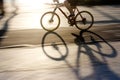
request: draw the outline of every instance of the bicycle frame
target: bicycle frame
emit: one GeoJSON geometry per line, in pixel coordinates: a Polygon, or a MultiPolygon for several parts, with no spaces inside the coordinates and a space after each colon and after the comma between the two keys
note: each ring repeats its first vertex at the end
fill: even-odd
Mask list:
{"type": "MultiPolygon", "coordinates": [[[[56,4],[56,6],[54,10],[53,9],[54,14],[57,9],[61,11],[61,12],[68,20],[69,22],[70,20],[67,14],[60,8],[62,6],[58,4],[56,4]]],[[[80,10],[79,12],[78,8],[75,8],[74,10],[74,14],[76,10],[79,14],[80,10]]],[[[54,16],[53,14],[52,19],[54,16]]],[[[81,18],[83,17],[81,16],[80,14],[81,18]]]]}
{"type": "MultiPolygon", "coordinates": [[[[58,2],[57,1],[57,5],[56,3],[55,6],[53,10],[54,11],[50,11],[43,14],[40,20],[41,25],[43,28],[44,29],[47,31],[53,31],[57,29],[59,27],[60,23],[60,17],[56,12],[57,9],[63,14],[68,21],[68,23],[70,26],[74,26],[74,25],[80,30],[87,30],[92,27],[94,20],[94,18],[92,14],[88,11],[79,11],[77,7],[74,9],[73,8],[74,14],[75,15],[71,17],[67,15],[69,14],[65,13],[63,9],[61,9],[61,6],[65,6],[64,5],[58,2]],[[45,19],[47,22],[44,22],[45,19]],[[48,26],[49,24],[49,28],[48,26]],[[50,15],[52,16],[49,16],[50,15]],[[46,18],[47,17],[49,18],[46,18]]],[[[53,0],[56,1],[58,0],[53,0]]]]}

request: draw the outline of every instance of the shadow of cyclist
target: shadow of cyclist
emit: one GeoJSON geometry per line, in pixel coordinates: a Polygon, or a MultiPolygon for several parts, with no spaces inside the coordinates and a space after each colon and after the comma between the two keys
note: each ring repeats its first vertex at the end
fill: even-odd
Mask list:
{"type": "Polygon", "coordinates": [[[75,40],[75,42],[78,46],[78,51],[76,61],[76,67],[78,71],[77,74],[78,80],[104,80],[104,79],[111,80],[120,80],[120,77],[110,69],[110,68],[105,57],[113,58],[117,56],[117,53],[114,47],[111,46],[113,45],[111,45],[100,36],[97,34],[93,32],[89,31],[80,31],[80,35],[75,35],[77,34],[72,33],[73,36],[75,36],[74,42],[75,40]],[[83,78],[82,77],[80,74],[82,73],[78,72],[81,70],[80,65],[81,67],[80,62],[80,58],[82,58],[81,54],[83,54],[87,56],[88,56],[89,60],[90,60],[90,64],[92,65],[93,72],[92,74],[87,76],[83,78]],[[105,48],[103,47],[107,47],[109,48],[111,52],[108,55],[108,52],[106,52],[103,50],[101,50],[105,48]],[[106,45],[101,45],[104,43],[106,45]],[[96,54],[100,56],[99,57],[97,56],[96,55],[96,54]],[[94,47],[94,48],[92,47],[93,45],[94,47]],[[101,59],[98,58],[101,57],[101,59]],[[89,37],[89,41],[88,39],[89,37]],[[101,42],[103,43],[100,43],[101,42]]]}
{"type": "Polygon", "coordinates": [[[4,7],[4,1],[2,0],[0,0],[0,19],[2,19],[5,14],[4,7]]]}
{"type": "Polygon", "coordinates": [[[2,40],[6,38],[6,34],[8,31],[9,26],[9,22],[16,16],[17,16],[17,14],[18,8],[16,4],[15,5],[16,0],[12,0],[11,5],[12,3],[12,5],[15,9],[15,11],[9,16],[10,17],[6,19],[6,22],[4,19],[5,22],[0,30],[0,47],[1,45],[2,40]]]}
{"type": "Polygon", "coordinates": [[[54,32],[48,32],[43,36],[42,41],[42,47],[43,51],[46,55],[47,56],[51,59],[56,61],[60,61],[63,60],[73,73],[76,77],[77,80],[105,80],[103,79],[112,80],[118,80],[120,79],[118,75],[110,69],[110,68],[106,59],[106,57],[111,58],[113,58],[117,56],[117,52],[116,52],[115,48],[102,38],[102,37],[95,33],[90,31],[80,31],[80,33],[79,35],[72,33],[73,36],[75,36],[74,42],[76,43],[78,47],[77,52],[75,64],[75,66],[73,66],[67,58],[68,54],[69,54],[69,50],[67,46],[67,45],[62,37],[58,34],[54,32]],[[84,58],[81,62],[82,56],[83,58],[82,54],[86,55],[89,58],[91,66],[93,70],[93,73],[84,77],[80,74],[85,74],[81,72],[83,71],[80,66],[85,66],[81,64],[85,60],[84,58]],[[46,45],[50,46],[52,47],[48,50],[47,51],[46,45]],[[108,52],[105,51],[104,48],[109,48],[110,51],[108,52]],[[60,55],[59,57],[53,55],[56,55],[56,53],[60,55]],[[60,48],[61,46],[64,47],[64,50],[60,48]],[[52,41],[49,39],[52,38],[52,41]],[[51,52],[50,50],[51,48],[52,50],[51,52]],[[53,51],[54,49],[56,52],[53,51]],[[89,41],[88,39],[89,37],[89,41]]]}

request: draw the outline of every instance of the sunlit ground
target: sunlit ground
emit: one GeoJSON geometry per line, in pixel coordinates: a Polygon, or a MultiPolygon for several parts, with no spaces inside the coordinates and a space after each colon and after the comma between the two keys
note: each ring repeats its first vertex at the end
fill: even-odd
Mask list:
{"type": "MultiPolygon", "coordinates": [[[[11,10],[13,7],[14,6],[19,7],[19,9],[25,10],[26,8],[29,9],[27,8],[32,9],[44,8],[42,9],[46,8],[47,3],[48,4],[52,4],[53,2],[53,0],[4,0],[6,9],[8,10],[6,11],[11,11],[11,10]],[[6,6],[7,6],[7,7],[6,8],[6,6]],[[8,6],[9,6],[9,7],[8,8],[8,6]],[[10,8],[11,6],[11,9],[10,8]],[[24,8],[23,9],[23,7],[24,7],[24,8]]],[[[59,0],[60,3],[64,2],[64,0],[59,0]]]]}
{"type": "MultiPolygon", "coordinates": [[[[34,28],[38,28],[42,29],[40,23],[40,19],[42,15],[43,14],[48,11],[52,11],[54,8],[54,6],[49,4],[53,4],[53,0],[5,0],[5,8],[6,12],[14,12],[14,10],[17,14],[18,15],[14,15],[14,17],[10,19],[9,23],[8,24],[12,30],[15,29],[15,30],[18,29],[23,29],[34,28]]],[[[64,3],[64,0],[59,0],[61,4],[63,1],[64,3]]],[[[63,24],[62,22],[61,24],[63,24]]]]}

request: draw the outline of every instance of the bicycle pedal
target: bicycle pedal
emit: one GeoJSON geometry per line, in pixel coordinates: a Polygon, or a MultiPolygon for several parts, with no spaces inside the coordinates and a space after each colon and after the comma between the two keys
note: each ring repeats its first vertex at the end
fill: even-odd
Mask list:
{"type": "Polygon", "coordinates": [[[73,26],[75,24],[71,24],[68,26],[73,26]]]}

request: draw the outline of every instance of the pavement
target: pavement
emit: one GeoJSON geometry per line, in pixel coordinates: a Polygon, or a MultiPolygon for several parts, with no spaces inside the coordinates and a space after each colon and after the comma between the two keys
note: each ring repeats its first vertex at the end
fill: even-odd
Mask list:
{"type": "Polygon", "coordinates": [[[63,42],[63,45],[59,45],[54,43],[51,43],[51,46],[47,46],[43,44],[42,47],[40,46],[15,47],[0,49],[0,80],[50,80],[50,79],[54,80],[58,79],[57,80],[65,79],[63,80],[120,80],[120,57],[119,52],[120,54],[120,47],[119,49],[120,42],[104,42],[103,40],[103,42],[87,44],[79,43],[80,44],[76,43],[67,44],[63,42]]]}
{"type": "MultiPolygon", "coordinates": [[[[11,45],[15,42],[14,40],[16,36],[16,40],[18,44],[21,39],[20,43],[24,43],[22,46],[2,47],[0,50],[0,80],[54,80],[62,80],[60,79],[69,80],[120,80],[120,54],[119,56],[120,50],[120,40],[119,42],[120,36],[119,30],[120,26],[119,27],[120,19],[120,9],[119,11],[120,7],[119,5],[109,5],[105,6],[97,6],[91,7],[79,6],[80,10],[84,9],[89,11],[93,14],[95,18],[95,22],[94,27],[92,27],[90,31],[86,31],[85,33],[90,34],[88,38],[90,42],[84,42],[87,40],[84,40],[83,36],[79,35],[79,31],[75,30],[72,28],[68,29],[71,31],[76,34],[71,34],[75,37],[70,38],[71,33],[67,35],[70,36],[62,38],[68,34],[64,34],[68,28],[69,26],[65,23],[67,22],[61,23],[60,29],[58,31],[51,33],[47,33],[40,27],[39,20],[42,14],[48,10],[50,10],[51,9],[42,10],[40,11],[38,7],[31,10],[28,6],[25,10],[20,9],[17,13],[12,13],[12,14],[8,12],[5,17],[0,19],[0,29],[1,27],[0,38],[1,36],[0,43],[1,45],[5,45],[7,43],[2,43],[2,39],[8,41],[7,46],[11,45]],[[30,35],[31,35],[30,31],[33,31],[31,30],[36,30],[32,32],[36,33],[35,34],[40,32],[43,31],[44,36],[40,34],[42,38],[41,37],[37,35],[33,37],[35,39],[32,39],[30,35]],[[30,40],[34,40],[33,44],[38,44],[37,42],[41,45],[35,45],[24,44],[27,42],[33,42],[30,40]],[[48,40],[53,37],[49,37],[46,35],[57,37],[52,40],[52,42],[48,40]],[[39,38],[40,40],[41,38],[42,44],[38,41],[35,41],[39,38]],[[112,30],[115,30],[114,35],[111,34],[112,30]],[[111,39],[112,38],[107,36],[115,36],[115,38],[111,39]],[[69,40],[68,39],[72,40],[72,42],[65,42],[69,40]],[[101,31],[105,29],[110,29],[107,31],[101,31]],[[23,32],[28,34],[26,35],[28,36],[22,34],[23,32]],[[50,44],[46,44],[46,39],[49,43],[50,44]],[[5,35],[10,35],[13,37],[9,37],[5,35]],[[99,43],[97,40],[98,38],[100,41],[99,43]],[[93,34],[96,38],[92,37],[93,34]],[[63,30],[65,31],[61,32],[62,28],[63,30]],[[54,43],[56,39],[57,43],[54,43]],[[66,27],[65,30],[63,28],[66,27]],[[96,30],[95,34],[94,30],[96,30]],[[19,37],[17,36],[19,33],[19,37]],[[112,27],[109,26],[112,25],[112,27]],[[37,28],[37,33],[36,31],[37,28]],[[100,35],[99,33],[100,30],[100,35]],[[58,41],[60,40],[61,42],[58,41]]],[[[61,21],[65,21],[64,17],[61,21]]]]}

